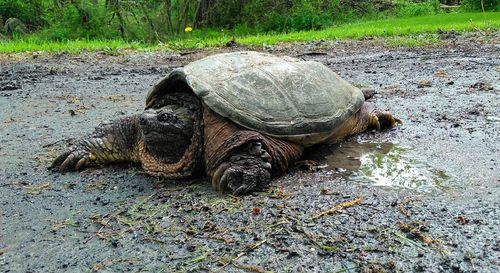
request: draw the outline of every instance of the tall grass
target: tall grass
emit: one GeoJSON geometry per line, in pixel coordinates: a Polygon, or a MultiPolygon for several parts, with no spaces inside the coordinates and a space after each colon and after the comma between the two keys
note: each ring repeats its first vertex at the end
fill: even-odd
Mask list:
{"type": "Polygon", "coordinates": [[[358,39],[366,37],[385,37],[404,36],[427,33],[434,33],[438,31],[448,31],[452,30],[461,32],[466,31],[489,29],[500,30],[500,12],[490,12],[488,13],[459,13],[432,15],[428,16],[368,21],[331,27],[323,30],[282,33],[272,33],[240,36],[233,32],[225,30],[219,31],[199,29],[163,43],[147,43],[139,41],[131,42],[120,40],[73,40],[60,42],[44,40],[35,36],[0,42],[0,53],[27,52],[37,51],[77,53],[83,51],[114,51],[126,49],[137,50],[177,50],[223,46],[230,40],[234,38],[238,43],[253,46],[271,45],[282,42],[308,41],[317,40],[358,39]]]}

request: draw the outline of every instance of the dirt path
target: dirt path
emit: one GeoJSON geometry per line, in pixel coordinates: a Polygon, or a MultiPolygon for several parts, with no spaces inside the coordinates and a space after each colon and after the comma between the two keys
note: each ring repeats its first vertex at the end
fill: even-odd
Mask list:
{"type": "Polygon", "coordinates": [[[277,54],[297,56],[322,62],[356,85],[376,91],[373,101],[380,107],[390,110],[406,122],[402,127],[387,132],[363,134],[335,147],[321,147],[309,153],[309,157],[321,161],[316,171],[293,170],[287,175],[274,181],[267,192],[239,198],[214,194],[207,180],[164,182],[141,174],[140,169],[126,165],[66,174],[52,173],[46,170],[50,161],[70,141],[88,132],[100,122],[141,111],[146,92],[152,84],[174,68],[215,51],[206,51],[185,55],[154,53],[113,56],[97,54],[37,56],[33,58],[2,56],[0,63],[0,272],[184,272],[189,271],[236,272],[500,272],[499,236],[500,214],[499,166],[500,144],[500,59],[497,35],[492,37],[454,38],[441,47],[424,49],[388,49],[373,42],[317,43],[285,45],[264,49],[277,54]],[[316,216],[333,207],[345,207],[330,214],[316,216]]]}

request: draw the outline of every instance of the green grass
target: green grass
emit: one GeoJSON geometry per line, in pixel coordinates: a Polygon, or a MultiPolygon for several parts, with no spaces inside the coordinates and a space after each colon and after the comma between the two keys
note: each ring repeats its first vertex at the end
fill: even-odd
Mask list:
{"type": "Polygon", "coordinates": [[[314,40],[351,39],[357,39],[365,37],[381,37],[404,36],[416,34],[430,33],[434,33],[440,30],[447,31],[451,30],[460,31],[469,31],[479,29],[485,29],[489,28],[496,29],[500,29],[500,12],[494,12],[490,13],[462,13],[444,14],[409,18],[389,19],[349,24],[318,31],[298,32],[286,34],[264,35],[245,37],[238,40],[240,43],[252,45],[267,44],[274,44],[278,42],[285,42],[314,40]]]}
{"type": "Polygon", "coordinates": [[[112,53],[122,49],[139,50],[156,50],[158,46],[154,45],[146,44],[139,42],[128,42],[121,40],[73,40],[61,42],[57,41],[48,41],[33,37],[28,38],[16,39],[15,40],[6,42],[0,42],[0,53],[34,52],[36,51],[55,52],[79,53],[85,50],[88,51],[103,51],[112,53]]]}
{"type": "MultiPolygon", "coordinates": [[[[429,34],[416,39],[414,35],[430,33],[435,33],[439,30],[446,31],[452,30],[461,32],[477,30],[491,29],[498,30],[500,26],[500,12],[489,12],[487,13],[456,13],[407,18],[401,18],[362,22],[331,27],[323,30],[285,33],[274,33],[244,36],[236,36],[236,41],[241,44],[253,46],[271,45],[282,42],[296,42],[318,40],[329,40],[358,39],[366,37],[389,37],[388,44],[396,45],[419,46],[430,44],[437,42],[437,38],[429,34]]],[[[30,52],[37,51],[78,53],[85,50],[90,51],[105,51],[114,52],[125,49],[144,51],[167,50],[177,50],[224,46],[234,35],[229,31],[219,31],[198,29],[192,32],[170,40],[167,42],[156,44],[140,42],[128,42],[120,40],[77,40],[64,42],[46,41],[34,35],[30,38],[21,38],[6,42],[0,42],[0,53],[30,52]]]]}

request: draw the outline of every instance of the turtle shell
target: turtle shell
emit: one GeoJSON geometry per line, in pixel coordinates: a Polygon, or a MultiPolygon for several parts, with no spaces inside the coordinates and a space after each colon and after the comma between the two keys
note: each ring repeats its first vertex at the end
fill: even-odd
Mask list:
{"type": "Polygon", "coordinates": [[[173,92],[186,89],[186,85],[202,100],[204,104],[217,113],[244,127],[272,136],[293,140],[302,144],[314,144],[323,140],[349,117],[359,110],[364,101],[364,97],[361,91],[341,78],[329,68],[319,62],[307,61],[289,57],[280,57],[264,53],[246,51],[213,55],[191,63],[182,68],[176,69],[155,85],[149,93],[146,102],[148,108],[165,92],[173,92]]]}

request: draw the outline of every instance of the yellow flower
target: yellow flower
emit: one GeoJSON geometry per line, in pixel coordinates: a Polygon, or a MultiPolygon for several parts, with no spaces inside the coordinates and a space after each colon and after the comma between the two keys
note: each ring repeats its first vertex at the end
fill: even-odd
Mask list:
{"type": "Polygon", "coordinates": [[[186,33],[191,32],[192,32],[192,28],[190,26],[187,26],[187,28],[186,26],[184,30],[186,33]]]}

